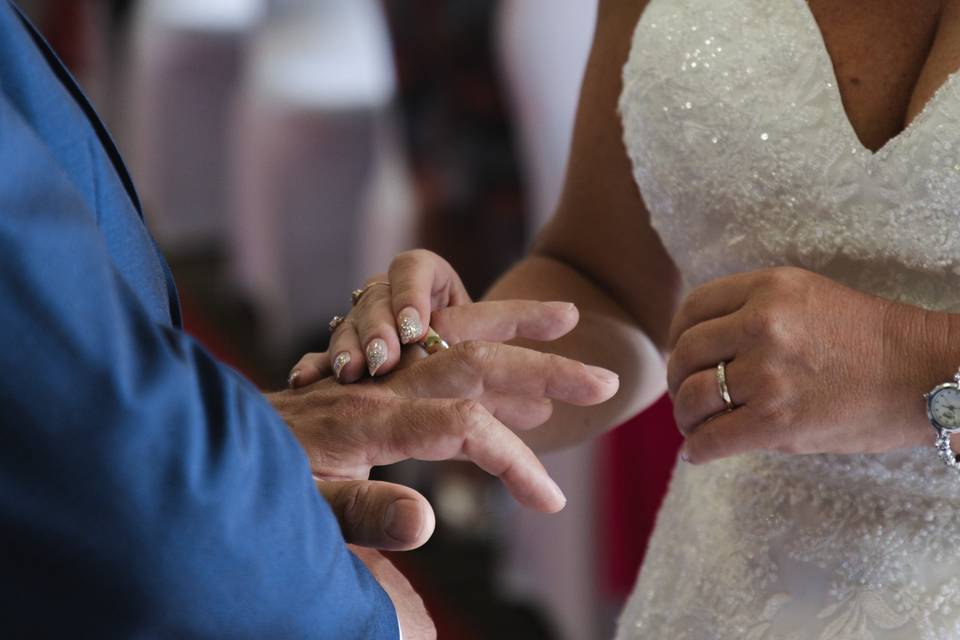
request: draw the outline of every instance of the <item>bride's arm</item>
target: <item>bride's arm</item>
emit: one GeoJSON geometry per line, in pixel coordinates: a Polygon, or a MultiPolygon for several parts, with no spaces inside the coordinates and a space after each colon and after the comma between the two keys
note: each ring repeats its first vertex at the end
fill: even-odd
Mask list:
{"type": "MultiPolygon", "coordinates": [[[[557,405],[550,421],[522,436],[540,451],[573,444],[622,422],[652,403],[666,388],[663,358],[670,321],[677,305],[680,292],[678,272],[649,223],[649,216],[633,180],[616,107],[621,90],[621,73],[645,0],[600,0],[593,46],[584,78],[564,188],[556,214],[539,237],[531,254],[504,275],[487,294],[486,299],[528,299],[572,301],[580,308],[581,320],[575,331],[557,342],[524,344],[612,369],[621,375],[620,393],[611,401],[591,408],[557,405]]],[[[328,356],[334,365],[339,354],[351,354],[334,369],[344,383],[363,376],[365,355],[369,364],[371,343],[382,339],[386,347],[386,361],[379,357],[371,368],[380,376],[399,364],[400,342],[397,329],[407,307],[417,308],[422,319],[437,309],[470,301],[454,272],[441,258],[419,250],[395,259],[389,274],[371,280],[389,279],[393,288],[372,287],[334,336],[328,356]]],[[[319,373],[308,356],[297,365],[298,386],[312,381],[319,373]]],[[[432,322],[443,324],[442,315],[434,313],[432,322]]]]}
{"type": "Polygon", "coordinates": [[[491,299],[525,298],[575,301],[581,313],[581,322],[570,335],[549,345],[550,350],[617,371],[621,376],[620,392],[613,400],[590,409],[558,405],[553,418],[547,425],[530,433],[529,440],[541,449],[571,444],[619,423],[651,404],[665,389],[664,365],[660,353],[665,349],[670,320],[678,303],[680,290],[678,272],[651,226],[648,213],[638,192],[623,143],[617,103],[622,87],[621,72],[629,51],[632,35],[645,2],[609,0],[600,2],[595,37],[582,88],[565,184],[556,214],[538,238],[531,255],[505,274],[486,296],[491,299]]]}

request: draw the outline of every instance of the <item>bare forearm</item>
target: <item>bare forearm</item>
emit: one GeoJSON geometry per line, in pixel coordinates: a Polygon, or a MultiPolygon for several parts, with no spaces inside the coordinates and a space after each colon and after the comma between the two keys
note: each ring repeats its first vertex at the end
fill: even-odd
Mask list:
{"type": "Polygon", "coordinates": [[[560,340],[548,343],[525,342],[523,346],[554,353],[613,370],[621,376],[620,391],[614,398],[601,405],[590,407],[578,407],[556,404],[552,418],[546,424],[524,435],[524,439],[537,450],[543,451],[573,445],[625,421],[654,402],[665,390],[665,370],[663,358],[658,349],[626,311],[598,286],[568,264],[552,258],[541,256],[530,256],[511,269],[487,292],[486,299],[526,299],[571,301],[577,305],[581,315],[580,323],[575,330],[560,340]]]}

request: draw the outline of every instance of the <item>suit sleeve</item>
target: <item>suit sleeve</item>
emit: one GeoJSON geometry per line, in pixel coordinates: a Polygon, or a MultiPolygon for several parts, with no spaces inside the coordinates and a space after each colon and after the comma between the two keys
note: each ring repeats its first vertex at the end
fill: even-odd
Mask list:
{"type": "Polygon", "coordinates": [[[113,265],[92,215],[46,147],[0,89],[0,447],[0,559],[5,586],[1,607],[4,631],[16,637],[47,637],[64,631],[89,637],[265,638],[397,638],[397,617],[389,598],[345,545],[335,518],[314,487],[304,455],[282,421],[254,387],[212,357],[185,333],[153,322],[113,265]]]}

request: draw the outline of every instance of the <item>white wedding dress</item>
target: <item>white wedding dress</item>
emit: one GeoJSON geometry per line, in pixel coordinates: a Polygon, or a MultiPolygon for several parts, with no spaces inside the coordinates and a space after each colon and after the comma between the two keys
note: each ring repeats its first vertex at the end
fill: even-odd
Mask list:
{"type": "MultiPolygon", "coordinates": [[[[960,312],[960,79],[954,73],[907,129],[874,154],[860,143],[844,111],[831,62],[820,31],[805,0],[651,0],[639,22],[624,77],[620,109],[635,176],[655,227],[690,287],[735,272],[789,264],[813,270],[857,289],[927,308],[960,312]]],[[[678,463],[634,592],[622,616],[617,638],[664,640],[936,640],[960,638],[960,478],[940,463],[931,447],[879,455],[748,455],[697,467],[678,463]]],[[[924,411],[922,389],[917,389],[917,412],[924,411]]]]}

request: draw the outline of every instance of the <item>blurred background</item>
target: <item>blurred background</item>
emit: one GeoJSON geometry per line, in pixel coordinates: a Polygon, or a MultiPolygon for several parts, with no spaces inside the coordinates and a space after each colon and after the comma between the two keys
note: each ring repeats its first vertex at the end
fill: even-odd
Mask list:
{"type": "MultiPolygon", "coordinates": [[[[82,84],[117,139],[145,204],[147,221],[175,270],[189,331],[266,390],[282,387],[289,368],[303,352],[324,350],[328,318],[349,308],[349,292],[369,276],[386,269],[394,253],[423,246],[448,257],[475,297],[522,254],[555,205],[562,182],[581,78],[592,37],[597,0],[37,0],[19,1],[82,84]]],[[[438,516],[437,534],[421,551],[392,556],[423,594],[443,639],[585,640],[610,637],[620,608],[633,583],[679,444],[666,399],[598,441],[543,459],[570,499],[564,513],[548,516],[518,510],[496,482],[469,465],[406,463],[375,471],[380,477],[411,484],[433,500],[438,516]]]]}

